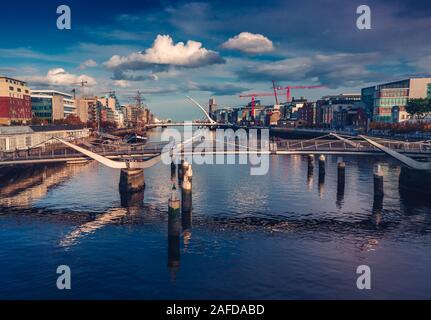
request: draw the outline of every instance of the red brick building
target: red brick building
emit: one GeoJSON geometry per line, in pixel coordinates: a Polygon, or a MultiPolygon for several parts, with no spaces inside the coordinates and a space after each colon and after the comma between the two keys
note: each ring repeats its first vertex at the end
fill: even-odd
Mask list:
{"type": "Polygon", "coordinates": [[[302,108],[298,109],[297,114],[297,116],[298,120],[302,120],[303,121],[305,126],[308,127],[314,127],[316,123],[316,104],[312,102],[305,102],[302,108]]]}
{"type": "Polygon", "coordinates": [[[25,82],[7,77],[0,77],[0,125],[22,124],[26,124],[30,122],[32,117],[31,98],[30,91],[25,82]]]}

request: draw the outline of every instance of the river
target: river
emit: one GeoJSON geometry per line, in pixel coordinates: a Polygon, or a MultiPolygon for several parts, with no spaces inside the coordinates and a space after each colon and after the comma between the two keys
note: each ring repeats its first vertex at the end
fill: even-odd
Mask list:
{"type": "Polygon", "coordinates": [[[269,174],[262,176],[251,176],[249,165],[194,165],[193,170],[193,211],[181,216],[180,243],[168,242],[168,200],[172,186],[169,167],[161,163],[145,172],[146,190],[123,202],[118,191],[119,172],[93,162],[86,165],[44,168],[12,180],[0,189],[0,299],[346,299],[396,299],[431,298],[431,201],[400,192],[398,181],[400,170],[398,163],[386,157],[366,156],[346,156],[346,182],[344,194],[337,191],[337,157],[328,156],[325,182],[319,182],[317,168],[312,177],[307,177],[307,158],[303,156],[274,156],[270,158],[269,174]],[[385,177],[385,196],[382,203],[375,203],[373,196],[373,166],[381,163],[385,177]],[[356,285],[356,268],[365,264],[372,269],[372,290],[360,291],[356,285]],[[56,270],[59,265],[68,265],[72,273],[72,290],[58,291],[56,270]]]}

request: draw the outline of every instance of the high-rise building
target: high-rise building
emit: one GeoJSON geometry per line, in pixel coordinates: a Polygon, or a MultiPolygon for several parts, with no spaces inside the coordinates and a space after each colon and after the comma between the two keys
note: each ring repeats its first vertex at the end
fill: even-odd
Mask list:
{"type": "Polygon", "coordinates": [[[217,105],[216,100],[214,97],[209,99],[209,113],[210,115],[214,113],[217,109],[217,105]]]}
{"type": "Polygon", "coordinates": [[[410,78],[408,79],[382,84],[375,86],[362,89],[362,100],[365,104],[370,117],[372,115],[374,121],[379,122],[400,122],[408,120],[409,116],[406,111],[406,107],[409,99],[424,98],[431,97],[431,78],[410,78]],[[395,113],[393,112],[394,108],[398,111],[395,113]],[[397,119],[392,115],[397,114],[397,119]]]}
{"type": "Polygon", "coordinates": [[[66,118],[70,115],[76,115],[77,111],[76,105],[72,95],[52,90],[32,90],[31,93],[32,108],[32,112],[33,116],[51,123],[56,120],[60,120],[66,118]]]}
{"type": "Polygon", "coordinates": [[[7,77],[0,77],[0,125],[9,125],[15,123],[23,123],[25,124],[31,121],[32,116],[30,91],[25,82],[15,79],[7,77]]]}

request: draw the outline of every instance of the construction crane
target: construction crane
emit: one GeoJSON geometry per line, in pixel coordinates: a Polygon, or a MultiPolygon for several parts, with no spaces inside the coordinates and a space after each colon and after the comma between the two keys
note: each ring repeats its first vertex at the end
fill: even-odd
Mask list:
{"type": "MultiPolygon", "coordinates": [[[[71,83],[71,85],[80,85],[83,90],[84,88],[88,83],[88,81],[86,81],[82,80],[82,81],[74,83],[71,83]]],[[[76,97],[76,89],[75,87],[72,91],[74,96],[74,100],[76,97]]]]}
{"type": "Polygon", "coordinates": [[[256,97],[273,97],[274,95],[274,93],[249,93],[251,94],[240,95],[240,98],[250,98],[252,99],[251,104],[252,102],[252,117],[254,120],[255,116],[255,103],[256,97]]]}
{"type": "Polygon", "coordinates": [[[297,85],[299,86],[276,87],[275,90],[277,91],[286,90],[287,103],[291,102],[292,101],[292,97],[291,92],[292,94],[292,89],[312,89],[321,88],[325,87],[321,85],[307,86],[297,85]]]}
{"type": "Polygon", "coordinates": [[[279,105],[279,101],[278,97],[277,90],[276,82],[273,80],[272,82],[273,86],[274,94],[276,102],[276,105],[279,105]]]}

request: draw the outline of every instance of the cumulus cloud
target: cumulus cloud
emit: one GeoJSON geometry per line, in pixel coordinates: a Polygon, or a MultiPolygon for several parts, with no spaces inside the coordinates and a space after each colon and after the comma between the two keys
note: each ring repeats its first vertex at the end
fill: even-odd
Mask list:
{"type": "Polygon", "coordinates": [[[380,79],[383,75],[372,70],[371,66],[381,60],[380,55],[375,53],[353,54],[339,53],[341,54],[327,55],[319,54],[295,58],[289,58],[279,61],[255,64],[246,66],[236,72],[240,79],[257,82],[275,80],[280,81],[301,81],[316,82],[331,88],[336,88],[342,86],[354,86],[361,85],[367,82],[380,79]]]}
{"type": "Polygon", "coordinates": [[[274,46],[272,41],[266,37],[260,34],[255,34],[247,32],[242,32],[222,44],[223,48],[232,50],[236,50],[251,54],[258,54],[263,53],[270,52],[274,50],[274,46]]]}
{"type": "Polygon", "coordinates": [[[185,90],[190,91],[201,91],[210,92],[212,95],[221,96],[233,95],[241,93],[250,89],[248,88],[230,83],[222,84],[206,84],[193,82],[189,82],[185,90]]]}
{"type": "Polygon", "coordinates": [[[80,64],[79,68],[82,70],[87,68],[91,68],[96,67],[98,66],[97,62],[91,59],[90,59],[88,60],[87,60],[80,64]]]}
{"type": "Polygon", "coordinates": [[[130,82],[126,80],[116,80],[115,82],[114,80],[114,85],[118,87],[125,88],[130,87],[130,82]]]}
{"type": "Polygon", "coordinates": [[[71,86],[75,84],[83,81],[87,82],[86,86],[94,86],[98,83],[95,79],[85,74],[81,75],[75,75],[67,72],[61,68],[58,68],[49,70],[46,76],[36,76],[26,77],[26,81],[36,85],[47,86],[71,86]]]}
{"type": "Polygon", "coordinates": [[[196,68],[209,65],[225,63],[225,60],[216,52],[202,47],[202,43],[196,41],[190,40],[186,43],[180,42],[174,44],[173,39],[168,35],[158,35],[154,42],[152,47],[147,49],[143,52],[133,53],[127,56],[113,55],[110,60],[104,63],[107,68],[113,70],[143,70],[147,69],[158,70],[164,70],[171,66],[189,68],[196,68]]]}

